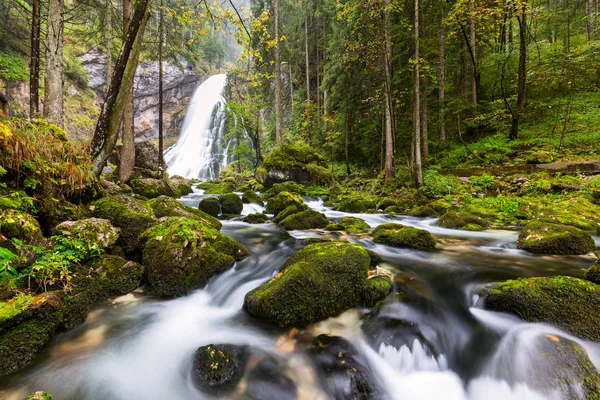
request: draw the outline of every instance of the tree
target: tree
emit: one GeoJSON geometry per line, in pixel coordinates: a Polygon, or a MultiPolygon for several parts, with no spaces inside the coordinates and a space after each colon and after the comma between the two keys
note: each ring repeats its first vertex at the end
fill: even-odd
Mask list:
{"type": "Polygon", "coordinates": [[[419,0],[414,0],[415,2],[414,28],[415,40],[415,65],[414,88],[414,133],[413,140],[415,152],[415,165],[416,181],[419,186],[423,184],[423,177],[421,155],[421,124],[420,101],[420,72],[419,31],[419,0]]]}
{"type": "Polygon", "coordinates": [[[164,142],[163,135],[164,118],[163,111],[164,107],[163,100],[163,54],[164,32],[164,19],[163,0],[160,0],[159,21],[159,39],[158,43],[159,81],[159,115],[158,119],[159,147],[159,168],[165,170],[164,159],[164,142]]]}
{"type": "Polygon", "coordinates": [[[282,143],[282,131],[281,112],[282,114],[281,105],[281,71],[280,48],[279,23],[279,0],[274,0],[274,36],[275,44],[274,48],[275,66],[275,141],[278,146],[282,143]]]}
{"type": "Polygon", "coordinates": [[[63,37],[64,33],[63,28],[63,0],[49,0],[48,7],[46,46],[46,55],[44,81],[44,117],[50,122],[62,127],[63,123],[63,37]]]}
{"type": "Polygon", "coordinates": [[[445,104],[446,74],[446,41],[445,18],[444,4],[442,2],[441,8],[442,8],[441,12],[439,32],[439,115],[440,133],[439,135],[440,141],[444,142],[446,138],[445,104]]]}
{"type": "MultiPolygon", "coordinates": [[[[122,121],[122,145],[120,157],[119,173],[121,181],[127,182],[131,176],[135,165],[135,149],[134,126],[134,102],[133,84],[126,96],[123,106],[124,107],[122,121]]],[[[123,0],[123,33],[127,32],[127,28],[131,22],[133,5],[132,0],[123,0]]]]}
{"type": "Polygon", "coordinates": [[[519,54],[518,71],[517,94],[517,100],[516,109],[513,113],[510,134],[510,139],[515,139],[518,137],[519,129],[519,123],[525,112],[526,79],[527,38],[527,1],[524,0],[521,5],[521,11],[517,18],[519,29],[520,46],[519,54]]]}
{"type": "Polygon", "coordinates": [[[32,119],[35,114],[39,112],[39,91],[40,69],[40,4],[39,0],[32,0],[32,7],[31,38],[30,74],[30,107],[29,114],[32,119]]]}
{"type": "Polygon", "coordinates": [[[384,61],[385,65],[385,97],[386,133],[385,162],[385,179],[388,180],[394,176],[394,141],[395,136],[394,123],[394,116],[392,92],[392,42],[390,13],[391,4],[391,0],[385,0],[385,9],[384,13],[385,29],[384,61]]]}

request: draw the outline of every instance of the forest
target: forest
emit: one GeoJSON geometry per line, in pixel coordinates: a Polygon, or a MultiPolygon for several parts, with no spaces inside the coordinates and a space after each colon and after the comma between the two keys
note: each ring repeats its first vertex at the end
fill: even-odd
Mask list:
{"type": "Polygon", "coordinates": [[[250,399],[257,400],[331,399],[592,400],[600,397],[600,17],[598,0],[0,0],[0,400],[250,399]]]}

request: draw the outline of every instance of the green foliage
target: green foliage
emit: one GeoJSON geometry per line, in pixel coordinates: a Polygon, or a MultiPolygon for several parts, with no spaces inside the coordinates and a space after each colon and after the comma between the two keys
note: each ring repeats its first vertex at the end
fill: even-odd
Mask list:
{"type": "Polygon", "coordinates": [[[0,288],[6,288],[11,289],[11,280],[18,276],[18,272],[12,265],[13,260],[15,260],[17,256],[12,252],[6,248],[0,247],[0,288]]]}
{"type": "Polygon", "coordinates": [[[460,193],[462,188],[459,180],[454,175],[443,175],[434,169],[429,169],[424,172],[424,184],[421,190],[427,195],[433,197],[442,197],[446,195],[460,193]]]}
{"type": "Polygon", "coordinates": [[[26,61],[24,58],[16,55],[8,54],[0,52],[0,79],[11,81],[21,81],[25,82],[29,80],[29,73],[26,61]]]}

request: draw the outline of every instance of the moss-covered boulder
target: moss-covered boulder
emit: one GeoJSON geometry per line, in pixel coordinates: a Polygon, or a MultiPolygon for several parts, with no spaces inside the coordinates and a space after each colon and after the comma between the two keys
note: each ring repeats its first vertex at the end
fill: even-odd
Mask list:
{"type": "Polygon", "coordinates": [[[367,212],[367,207],[365,206],[364,199],[357,197],[348,197],[343,199],[337,206],[335,210],[339,211],[351,213],[363,213],[367,212]]]}
{"type": "Polygon", "coordinates": [[[223,214],[236,215],[240,215],[243,209],[243,204],[242,200],[238,195],[233,193],[229,193],[221,196],[220,201],[221,209],[223,214]]]}
{"type": "Polygon", "coordinates": [[[302,207],[303,203],[302,199],[299,195],[284,191],[269,199],[267,203],[266,213],[276,216],[281,212],[285,210],[287,207],[295,205],[295,206],[302,207]]]}
{"type": "Polygon", "coordinates": [[[415,208],[409,212],[409,215],[417,217],[426,218],[432,218],[439,217],[439,215],[437,211],[436,211],[432,208],[428,206],[420,206],[415,208]]]}
{"type": "Polygon", "coordinates": [[[27,397],[27,400],[53,400],[53,396],[50,394],[46,392],[39,391],[33,393],[27,397]]]}
{"type": "Polygon", "coordinates": [[[290,144],[276,147],[269,153],[264,162],[264,167],[267,171],[267,175],[264,181],[267,186],[277,183],[288,181],[292,181],[304,184],[328,184],[334,180],[333,174],[329,171],[324,157],[317,153],[314,148],[305,144],[290,144]]]}
{"type": "Polygon", "coordinates": [[[566,225],[555,224],[544,222],[532,222],[523,228],[519,235],[517,243],[517,248],[533,253],[546,254],[579,255],[586,254],[593,251],[596,247],[595,243],[590,233],[581,229],[566,225]]]}
{"type": "Polygon", "coordinates": [[[585,279],[594,283],[599,284],[600,284],[600,258],[596,260],[595,264],[586,270],[585,275],[585,279]]]}
{"type": "Polygon", "coordinates": [[[312,210],[305,210],[288,216],[279,223],[280,226],[287,230],[299,230],[318,229],[322,229],[329,225],[329,221],[325,215],[319,212],[312,210]]]}
{"type": "Polygon", "coordinates": [[[32,216],[24,212],[8,209],[10,210],[0,210],[0,235],[4,236],[7,239],[17,239],[27,243],[32,243],[37,242],[43,237],[39,222],[32,216]]]}
{"type": "Polygon", "coordinates": [[[172,189],[167,182],[161,179],[143,178],[145,179],[132,179],[128,182],[134,193],[145,198],[150,199],[165,195],[178,197],[176,193],[172,189]]]}
{"type": "Polygon", "coordinates": [[[393,290],[392,280],[390,276],[378,276],[370,276],[366,283],[365,288],[363,294],[363,302],[365,306],[370,307],[374,307],[383,299],[393,290]]]}
{"type": "Polygon", "coordinates": [[[221,233],[209,225],[194,219],[179,217],[169,217],[163,219],[157,224],[145,232],[141,239],[143,245],[142,262],[146,268],[146,277],[153,293],[159,296],[168,297],[175,297],[185,295],[190,291],[199,288],[208,282],[211,277],[228,269],[234,264],[236,260],[240,260],[249,254],[248,250],[235,240],[221,233]]]}
{"type": "Polygon", "coordinates": [[[262,206],[264,203],[262,199],[257,193],[252,190],[247,190],[242,194],[242,199],[243,203],[251,203],[258,204],[262,206]]]}
{"type": "MultiPolygon", "coordinates": [[[[223,184],[212,184],[206,188],[204,193],[206,194],[210,194],[221,195],[232,193],[232,191],[227,185],[223,184]]],[[[198,187],[201,188],[200,184],[198,187]]]]}
{"type": "Polygon", "coordinates": [[[230,345],[212,345],[204,346],[197,349],[194,356],[192,368],[192,377],[201,389],[205,390],[212,394],[221,395],[234,389],[243,376],[248,357],[248,353],[245,347],[230,345]]]}
{"type": "Polygon", "coordinates": [[[87,244],[90,249],[98,250],[99,249],[108,249],[115,245],[120,235],[121,229],[113,226],[109,220],[100,218],[89,218],[84,220],[74,221],[67,221],[60,224],[53,229],[53,235],[59,235],[68,236],[82,241],[87,244]]]}
{"type": "Polygon", "coordinates": [[[377,209],[382,211],[388,208],[388,207],[397,206],[397,202],[394,200],[390,198],[381,198],[377,203],[377,209]]]}
{"type": "Polygon", "coordinates": [[[219,199],[215,197],[208,197],[201,200],[198,206],[199,210],[213,217],[217,217],[220,213],[221,207],[219,199]]]}
{"type": "Polygon", "coordinates": [[[161,196],[148,201],[148,205],[152,208],[154,214],[157,218],[170,217],[183,217],[197,219],[201,222],[209,224],[216,229],[220,230],[222,226],[221,222],[218,219],[199,209],[195,209],[184,205],[177,200],[173,198],[165,196],[161,196]]]}
{"type": "Polygon", "coordinates": [[[153,224],[155,223],[155,218],[152,209],[146,203],[124,194],[113,196],[108,196],[96,202],[94,208],[94,216],[100,218],[107,219],[115,226],[121,228],[121,235],[118,244],[128,253],[134,252],[138,247],[140,235],[153,224]]]}
{"type": "Polygon", "coordinates": [[[248,293],[245,299],[244,307],[251,315],[282,327],[295,326],[309,324],[362,304],[371,260],[367,251],[359,246],[343,242],[333,242],[311,244],[290,256],[286,261],[281,272],[271,280],[248,293]]]}
{"type": "Polygon", "coordinates": [[[53,227],[65,221],[74,221],[88,218],[92,216],[89,209],[81,204],[74,204],[64,199],[60,199],[52,197],[41,198],[37,210],[37,214],[39,222],[43,232],[50,232],[53,227]]]}
{"type": "Polygon", "coordinates": [[[416,249],[419,250],[432,250],[436,248],[436,242],[432,235],[428,231],[398,224],[392,223],[386,223],[375,228],[373,232],[373,242],[395,247],[416,249]]]}
{"type": "Polygon", "coordinates": [[[343,225],[339,224],[335,223],[337,224],[331,224],[327,225],[324,229],[327,231],[332,232],[337,232],[344,231],[345,229],[345,227],[343,225]]]}
{"type": "Polygon", "coordinates": [[[452,229],[465,229],[465,227],[469,226],[470,230],[474,230],[474,226],[477,226],[481,228],[481,230],[489,228],[490,224],[489,222],[482,218],[473,214],[462,212],[452,211],[448,211],[437,221],[437,225],[445,228],[452,229]]]}
{"type": "Polygon", "coordinates": [[[358,218],[352,217],[343,217],[339,219],[338,218],[337,223],[343,226],[344,230],[349,233],[354,234],[362,233],[368,231],[371,227],[363,220],[358,218]]]}
{"type": "Polygon", "coordinates": [[[264,192],[262,196],[266,201],[282,192],[287,192],[296,194],[301,196],[306,194],[306,188],[302,185],[298,183],[291,181],[285,181],[287,182],[277,183],[272,185],[268,190],[264,192]]]}
{"type": "Polygon", "coordinates": [[[193,193],[192,185],[192,181],[183,177],[177,175],[169,178],[169,183],[173,191],[174,196],[181,197],[191,193],[193,193]]]}
{"type": "Polygon", "coordinates": [[[401,214],[406,211],[405,210],[405,209],[399,206],[390,206],[384,210],[384,213],[389,214],[401,214]]]}
{"type": "Polygon", "coordinates": [[[595,341],[600,341],[600,286],[588,281],[570,277],[557,276],[553,277],[526,278],[507,281],[487,288],[482,294],[486,295],[485,306],[489,310],[512,313],[529,322],[539,322],[551,324],[584,339],[595,341]]]}
{"type": "Polygon", "coordinates": [[[282,211],[277,214],[273,219],[273,222],[278,223],[279,223],[288,217],[299,213],[310,209],[309,208],[306,204],[295,204],[287,207],[282,211]]]}
{"type": "Polygon", "coordinates": [[[267,215],[262,213],[253,213],[255,214],[250,214],[245,217],[244,216],[243,222],[246,222],[252,224],[259,224],[266,223],[269,219],[267,215]]]}

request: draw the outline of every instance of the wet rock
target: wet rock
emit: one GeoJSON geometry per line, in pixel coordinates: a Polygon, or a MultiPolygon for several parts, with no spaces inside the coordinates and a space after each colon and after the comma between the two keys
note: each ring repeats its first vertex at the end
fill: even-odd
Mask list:
{"type": "Polygon", "coordinates": [[[266,209],[266,213],[270,214],[274,214],[275,217],[280,213],[290,206],[296,206],[300,208],[305,206],[300,196],[289,192],[283,191],[268,200],[266,209]]]}
{"type": "Polygon", "coordinates": [[[436,248],[436,242],[432,235],[428,231],[393,223],[386,223],[378,226],[373,232],[373,241],[377,243],[384,244],[390,246],[404,248],[408,248],[420,250],[432,250],[436,248]]]}
{"type": "Polygon", "coordinates": [[[429,206],[421,206],[410,211],[409,215],[417,217],[426,218],[432,218],[439,217],[439,213],[429,206]]]}
{"type": "Polygon", "coordinates": [[[177,200],[173,198],[165,196],[161,196],[151,200],[147,203],[152,209],[157,218],[170,217],[183,217],[195,219],[201,222],[210,224],[215,229],[220,230],[222,226],[221,222],[216,218],[201,210],[186,206],[177,200]]]}
{"type": "Polygon", "coordinates": [[[375,384],[375,376],[368,368],[366,360],[358,353],[351,343],[340,337],[321,335],[314,339],[308,350],[318,371],[318,376],[322,385],[331,396],[336,399],[342,399],[363,400],[379,398],[383,396],[375,384]]]}
{"type": "Polygon", "coordinates": [[[312,210],[306,210],[299,213],[296,213],[288,216],[279,223],[280,226],[287,230],[298,230],[321,229],[329,225],[329,221],[325,215],[319,212],[312,210]]]}
{"type": "Polygon", "coordinates": [[[135,167],[144,169],[155,170],[159,170],[159,152],[158,147],[153,142],[149,140],[141,141],[135,144],[135,167]]]}
{"type": "Polygon", "coordinates": [[[377,209],[382,211],[390,207],[397,206],[397,202],[394,200],[390,198],[382,198],[384,199],[380,199],[377,204],[377,209]]]}
{"type": "Polygon", "coordinates": [[[587,340],[600,341],[600,286],[588,281],[570,277],[557,276],[553,277],[524,278],[515,280],[511,280],[486,288],[482,293],[485,297],[485,308],[490,310],[511,313],[528,322],[541,322],[550,324],[587,340]]]}
{"type": "Polygon", "coordinates": [[[571,226],[542,222],[533,222],[524,227],[519,235],[517,243],[517,248],[533,253],[548,254],[577,255],[586,254],[593,251],[596,247],[594,240],[589,232],[571,226]]]}
{"type": "Polygon", "coordinates": [[[168,183],[161,179],[155,179],[149,178],[139,179],[135,178],[130,180],[129,183],[134,193],[145,198],[150,199],[165,195],[166,196],[175,196],[175,194],[171,188],[169,187],[168,183]]]}
{"type": "Polygon", "coordinates": [[[282,222],[285,219],[290,216],[309,210],[309,208],[306,204],[302,204],[298,205],[294,204],[287,207],[273,218],[273,222],[278,223],[282,222]]]}
{"type": "Polygon", "coordinates": [[[101,218],[107,219],[115,226],[121,228],[121,237],[117,244],[121,245],[126,253],[132,253],[137,249],[140,235],[156,221],[152,209],[148,205],[141,201],[125,194],[120,194],[115,196],[108,196],[99,200],[95,203],[94,216],[101,218]]]}
{"type": "Polygon", "coordinates": [[[334,232],[344,231],[345,229],[345,227],[343,225],[339,224],[330,224],[323,228],[327,231],[334,232]]]}
{"type": "Polygon", "coordinates": [[[120,235],[121,229],[113,226],[109,220],[98,218],[89,218],[84,220],[74,221],[67,221],[60,224],[53,229],[53,235],[60,235],[67,236],[81,240],[88,244],[100,249],[108,249],[115,245],[120,235]]]}
{"type": "Polygon", "coordinates": [[[352,213],[364,213],[368,210],[364,203],[362,198],[354,197],[346,197],[340,202],[336,208],[337,211],[352,213]]]}
{"type": "Polygon", "coordinates": [[[297,388],[294,382],[290,378],[286,376],[280,364],[274,359],[270,357],[261,360],[256,366],[249,371],[247,379],[246,391],[245,395],[250,399],[255,400],[293,400],[297,399],[297,388]]]}
{"type": "Polygon", "coordinates": [[[243,203],[241,198],[236,194],[232,193],[228,193],[221,196],[220,201],[221,209],[223,214],[236,215],[242,214],[243,207],[243,203]]]}
{"type": "Polygon", "coordinates": [[[246,216],[243,220],[245,222],[252,224],[261,224],[267,222],[269,218],[266,214],[258,213],[253,213],[255,214],[250,214],[246,216]]]}
{"type": "Polygon", "coordinates": [[[201,389],[205,390],[212,394],[223,394],[234,389],[242,378],[248,357],[248,353],[245,347],[232,345],[212,345],[204,346],[197,349],[194,356],[192,370],[192,377],[201,389]]]}
{"type": "Polygon", "coordinates": [[[450,229],[454,229],[471,230],[485,230],[490,226],[489,222],[482,218],[473,214],[463,212],[449,211],[438,220],[437,225],[446,228],[450,229]]]}
{"type": "Polygon", "coordinates": [[[53,396],[46,392],[39,391],[34,393],[27,397],[27,400],[53,400],[53,396]]]}
{"type": "Polygon", "coordinates": [[[262,199],[257,193],[252,190],[248,190],[243,193],[242,198],[243,203],[251,203],[258,204],[262,206],[264,205],[264,203],[262,199]]]}
{"type": "Polygon", "coordinates": [[[235,240],[221,233],[208,224],[203,223],[195,219],[180,217],[169,217],[163,219],[157,224],[145,232],[140,240],[143,245],[142,262],[146,268],[146,277],[153,293],[159,296],[168,297],[175,297],[185,295],[190,291],[199,288],[208,282],[211,277],[230,268],[236,260],[240,260],[249,254],[248,250],[235,240]]]}
{"type": "Polygon", "coordinates": [[[389,214],[402,214],[405,210],[404,208],[397,206],[390,206],[384,210],[384,213],[389,214]]]}
{"type": "Polygon", "coordinates": [[[369,230],[370,226],[363,220],[358,218],[352,217],[343,217],[339,219],[338,218],[337,223],[344,227],[345,231],[351,234],[356,234],[365,232],[369,230]]]}
{"type": "Polygon", "coordinates": [[[365,306],[370,307],[374,307],[383,299],[393,290],[391,272],[390,275],[378,276],[370,276],[365,285],[365,288],[363,292],[363,302],[365,306]]]}
{"type": "Polygon", "coordinates": [[[592,282],[596,284],[600,284],[600,258],[598,259],[597,259],[594,265],[586,270],[585,275],[585,279],[592,282]]]}
{"type": "Polygon", "coordinates": [[[220,213],[221,207],[219,199],[215,197],[209,197],[200,201],[198,208],[203,212],[213,217],[217,217],[220,213]]]}
{"type": "Polygon", "coordinates": [[[283,327],[303,325],[312,323],[362,304],[371,259],[369,255],[362,247],[344,242],[331,242],[314,243],[295,253],[287,259],[281,272],[270,281],[249,292],[245,297],[244,307],[251,315],[283,327]]]}
{"type": "Polygon", "coordinates": [[[177,175],[169,178],[169,183],[176,197],[181,197],[193,193],[192,185],[192,181],[183,177],[177,175]]]}

